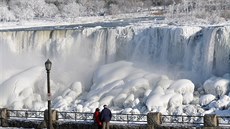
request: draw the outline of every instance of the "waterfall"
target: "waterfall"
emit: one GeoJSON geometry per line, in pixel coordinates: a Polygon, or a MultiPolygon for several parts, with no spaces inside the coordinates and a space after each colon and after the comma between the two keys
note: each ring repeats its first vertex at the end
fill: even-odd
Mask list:
{"type": "Polygon", "coordinates": [[[155,65],[170,66],[177,67],[186,71],[198,72],[207,77],[208,77],[212,74],[224,75],[223,74],[229,71],[229,27],[215,27],[211,28],[189,27],[150,27],[137,28],[139,29],[129,27],[107,28],[102,28],[89,28],[73,30],[44,30],[22,31],[24,30],[16,31],[0,31],[1,55],[1,67],[2,71],[1,78],[2,82],[6,77],[2,74],[6,72],[6,69],[2,66],[10,63],[6,61],[18,61],[14,64],[25,62],[19,60],[34,60],[35,62],[29,61],[30,65],[37,65],[38,62],[47,58],[51,58],[59,64],[60,63],[65,67],[68,62],[73,62],[70,67],[79,67],[74,65],[79,59],[88,60],[92,63],[92,66],[96,68],[103,64],[110,63],[121,60],[141,61],[155,65]]]}
{"type": "MultiPolygon", "coordinates": [[[[24,71],[37,66],[44,67],[44,62],[49,58],[53,62],[52,75],[52,79],[57,88],[63,89],[76,82],[81,82],[84,90],[89,91],[92,85],[93,77],[94,72],[103,65],[123,60],[134,62],[138,64],[143,64],[138,66],[148,70],[166,74],[173,79],[187,78],[193,81],[202,83],[208,78],[213,75],[220,76],[230,71],[230,27],[205,27],[171,26],[150,26],[137,27],[131,26],[106,28],[102,27],[55,30],[22,30],[1,30],[0,33],[0,75],[0,90],[2,86],[3,88],[6,81],[24,71]]],[[[44,83],[36,83],[36,87],[44,83]]],[[[59,92],[54,87],[55,92],[59,92]]]]}

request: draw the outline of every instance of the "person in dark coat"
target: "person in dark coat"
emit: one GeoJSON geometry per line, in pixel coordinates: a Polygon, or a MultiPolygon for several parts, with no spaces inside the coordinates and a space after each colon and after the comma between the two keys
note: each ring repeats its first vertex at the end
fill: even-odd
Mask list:
{"type": "Polygon", "coordinates": [[[100,109],[98,108],[96,108],[93,116],[94,122],[98,125],[98,129],[102,129],[102,123],[100,119],[101,113],[100,114],[100,109]]]}
{"type": "Polygon", "coordinates": [[[105,108],[101,111],[101,120],[103,125],[103,129],[109,129],[110,121],[112,117],[112,113],[111,113],[110,109],[107,108],[107,105],[102,106],[105,108]]]}

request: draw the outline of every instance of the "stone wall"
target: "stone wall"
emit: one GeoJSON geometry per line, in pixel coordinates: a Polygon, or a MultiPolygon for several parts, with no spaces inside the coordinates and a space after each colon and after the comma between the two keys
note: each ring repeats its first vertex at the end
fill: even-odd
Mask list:
{"type": "MultiPolygon", "coordinates": [[[[66,122],[64,123],[59,123],[57,127],[55,128],[58,129],[97,129],[97,125],[96,125],[92,123],[88,123],[74,122],[66,122]]],[[[111,124],[110,127],[110,129],[147,129],[147,126],[145,125],[136,125],[120,124],[111,124]]]]}
{"type": "MultiPolygon", "coordinates": [[[[91,122],[57,122],[53,124],[54,129],[97,129],[97,125],[91,122]]],[[[11,127],[17,127],[30,128],[41,129],[46,128],[46,125],[44,121],[40,121],[22,120],[8,120],[8,126],[11,127]]],[[[147,129],[147,125],[143,124],[111,124],[110,127],[110,129],[147,129]]]]}
{"type": "Polygon", "coordinates": [[[15,119],[16,120],[10,119],[8,121],[8,127],[18,127],[29,128],[42,129],[46,127],[45,122],[42,120],[26,120],[28,119],[23,120],[15,119]]]}
{"type": "MultiPolygon", "coordinates": [[[[216,127],[190,127],[176,126],[178,127],[163,126],[157,125],[159,126],[154,126],[146,124],[126,124],[128,123],[123,124],[119,124],[111,123],[110,128],[111,129],[228,129],[225,127],[226,128],[216,127]]],[[[57,121],[57,122],[53,124],[54,129],[97,129],[97,127],[94,123],[90,122],[77,122],[75,121],[71,122],[67,122],[57,121]]],[[[11,127],[18,127],[27,128],[42,129],[46,128],[46,122],[42,120],[38,121],[24,120],[8,120],[8,126],[11,127]]]]}

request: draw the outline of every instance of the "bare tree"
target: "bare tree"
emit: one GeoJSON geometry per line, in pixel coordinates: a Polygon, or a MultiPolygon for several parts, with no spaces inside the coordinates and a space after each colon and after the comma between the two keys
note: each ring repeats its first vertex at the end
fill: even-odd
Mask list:
{"type": "Polygon", "coordinates": [[[179,16],[188,16],[188,15],[200,18],[208,18],[214,14],[219,17],[223,17],[226,18],[230,16],[229,12],[230,8],[230,4],[229,0],[0,0],[0,5],[1,19],[32,19],[35,17],[61,17],[63,18],[83,16],[102,15],[106,15],[126,13],[135,12],[143,10],[149,9],[155,6],[162,6],[166,9],[169,14],[173,14],[174,17],[179,16]]]}

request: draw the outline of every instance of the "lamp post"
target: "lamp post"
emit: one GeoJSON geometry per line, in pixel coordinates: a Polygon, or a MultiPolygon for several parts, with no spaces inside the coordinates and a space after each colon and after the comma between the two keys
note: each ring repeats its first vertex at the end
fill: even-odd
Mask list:
{"type": "Polygon", "coordinates": [[[52,124],[51,120],[52,122],[51,117],[51,100],[50,85],[50,69],[51,71],[52,62],[48,59],[45,63],[45,65],[47,73],[47,93],[48,107],[48,123],[47,127],[48,129],[52,129],[52,124]]]}

